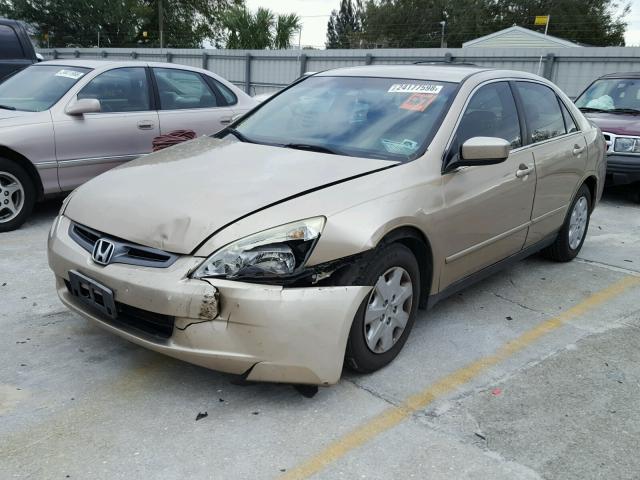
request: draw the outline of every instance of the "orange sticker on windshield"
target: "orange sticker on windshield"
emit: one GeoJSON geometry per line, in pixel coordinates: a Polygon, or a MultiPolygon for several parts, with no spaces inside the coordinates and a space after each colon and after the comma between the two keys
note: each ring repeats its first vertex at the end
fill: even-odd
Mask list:
{"type": "Polygon", "coordinates": [[[414,93],[403,102],[399,107],[399,108],[412,111],[417,111],[422,112],[426,110],[429,106],[435,99],[437,95],[429,93],[414,93]]]}

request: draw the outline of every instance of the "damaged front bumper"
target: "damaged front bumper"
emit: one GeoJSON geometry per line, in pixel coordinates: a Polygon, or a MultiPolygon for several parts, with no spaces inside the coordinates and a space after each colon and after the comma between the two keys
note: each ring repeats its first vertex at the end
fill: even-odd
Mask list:
{"type": "Polygon", "coordinates": [[[246,380],[325,385],[336,383],[340,377],[348,334],[355,314],[371,287],[357,286],[287,288],[281,286],[256,284],[216,279],[191,279],[186,275],[201,262],[201,258],[184,256],[167,268],[151,268],[120,264],[113,264],[103,267],[94,263],[89,254],[68,235],[69,220],[62,216],[56,221],[49,243],[49,263],[56,276],[58,295],[66,306],[104,328],[146,348],[195,364],[216,370],[246,376],[246,380]],[[69,271],[77,271],[113,290],[115,300],[130,321],[111,320],[78,300],[68,289],[69,271]],[[147,328],[141,329],[136,318],[156,322],[154,315],[172,323],[168,335],[159,335],[147,328]]]}

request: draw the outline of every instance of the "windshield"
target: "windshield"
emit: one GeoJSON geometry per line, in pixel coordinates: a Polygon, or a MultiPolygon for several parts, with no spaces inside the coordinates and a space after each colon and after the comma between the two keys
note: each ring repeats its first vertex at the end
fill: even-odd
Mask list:
{"type": "Polygon", "coordinates": [[[309,78],[283,92],[237,125],[234,134],[244,141],[254,142],[344,155],[405,161],[415,158],[425,150],[436,132],[453,96],[456,85],[445,82],[384,78],[338,77],[319,76],[309,78]]]}
{"type": "Polygon", "coordinates": [[[23,69],[0,84],[0,108],[25,111],[43,111],[48,109],[52,106],[83,76],[91,70],[86,68],[48,65],[36,65],[23,69]]]}
{"type": "Polygon", "coordinates": [[[620,111],[620,113],[632,112],[636,110],[640,113],[640,79],[602,79],[594,82],[575,102],[578,107],[584,110],[607,111],[620,111]]]}

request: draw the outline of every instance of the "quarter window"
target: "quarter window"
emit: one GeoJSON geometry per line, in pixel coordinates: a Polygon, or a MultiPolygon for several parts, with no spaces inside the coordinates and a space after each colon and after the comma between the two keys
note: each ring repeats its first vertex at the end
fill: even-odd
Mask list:
{"type": "Polygon", "coordinates": [[[457,153],[464,142],[472,137],[493,137],[505,139],[510,143],[512,148],[522,147],[522,140],[519,119],[513,96],[508,83],[504,82],[496,82],[481,87],[472,97],[459,124],[454,143],[455,145],[453,151],[457,153]]]}
{"type": "Polygon", "coordinates": [[[559,100],[564,120],[567,133],[572,133],[578,131],[578,129],[573,118],[564,104],[559,100]]]}
{"type": "Polygon", "coordinates": [[[23,59],[25,56],[17,35],[12,27],[5,25],[0,25],[0,59],[23,59]]]}
{"type": "Polygon", "coordinates": [[[149,89],[145,69],[140,67],[130,67],[111,70],[101,74],[89,82],[78,95],[78,99],[89,98],[100,100],[102,112],[122,112],[145,111],[150,110],[149,89]]]}
{"type": "Polygon", "coordinates": [[[195,109],[202,108],[210,108],[219,106],[217,98],[199,73],[183,70],[159,68],[154,68],[154,72],[158,89],[160,100],[160,109],[165,110],[195,109]]]}
{"type": "Polygon", "coordinates": [[[524,113],[532,143],[535,143],[553,138],[562,135],[566,134],[565,123],[558,99],[554,91],[546,86],[540,84],[528,82],[516,82],[517,89],[522,101],[524,109],[524,113]]]}

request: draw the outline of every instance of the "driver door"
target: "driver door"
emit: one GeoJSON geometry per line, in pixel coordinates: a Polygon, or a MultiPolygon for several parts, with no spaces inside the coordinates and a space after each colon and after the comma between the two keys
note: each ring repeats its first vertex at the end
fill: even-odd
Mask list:
{"type": "Polygon", "coordinates": [[[473,93],[464,111],[449,149],[448,155],[456,155],[465,141],[474,137],[492,137],[503,138],[512,144],[511,154],[504,162],[493,165],[462,167],[443,175],[443,189],[447,220],[442,222],[447,238],[445,261],[440,281],[441,289],[505,258],[518,252],[523,248],[527,235],[534,199],[536,180],[534,160],[531,150],[523,146],[523,135],[515,102],[509,83],[504,81],[484,84],[473,93]]]}
{"type": "Polygon", "coordinates": [[[145,67],[128,67],[109,70],[98,75],[87,83],[77,95],[78,99],[88,98],[99,99],[102,112],[73,116],[60,111],[54,119],[59,184],[63,191],[71,190],[93,177],[122,163],[151,152],[153,138],[159,135],[158,114],[152,107],[148,77],[145,67]]]}

